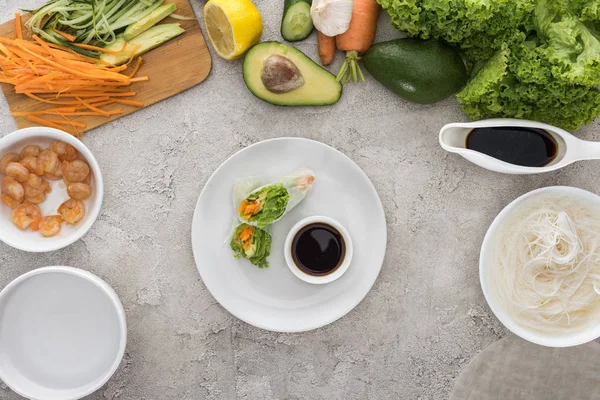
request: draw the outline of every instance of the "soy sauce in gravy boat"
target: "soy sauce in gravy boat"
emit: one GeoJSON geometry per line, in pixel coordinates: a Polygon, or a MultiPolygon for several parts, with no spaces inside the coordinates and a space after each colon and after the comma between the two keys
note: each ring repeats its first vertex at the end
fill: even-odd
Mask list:
{"type": "Polygon", "coordinates": [[[547,172],[559,169],[579,160],[600,159],[600,143],[581,140],[564,130],[550,125],[533,121],[513,119],[491,119],[468,123],[452,123],[445,126],[441,129],[439,137],[440,144],[446,151],[458,154],[470,161],[484,168],[501,173],[512,174],[531,174],[547,172]]]}

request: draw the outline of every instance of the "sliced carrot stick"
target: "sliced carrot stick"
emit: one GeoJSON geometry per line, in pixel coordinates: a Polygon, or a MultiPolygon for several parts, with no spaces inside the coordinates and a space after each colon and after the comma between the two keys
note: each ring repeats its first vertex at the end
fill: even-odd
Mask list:
{"type": "MultiPolygon", "coordinates": [[[[70,116],[98,116],[109,117],[124,113],[123,109],[109,110],[102,108],[114,104],[143,107],[144,103],[126,98],[135,96],[136,92],[130,90],[129,85],[136,82],[143,82],[148,80],[147,76],[136,77],[142,61],[139,56],[129,75],[123,73],[134,60],[130,59],[126,65],[116,66],[79,54],[72,49],[46,42],[34,35],[33,40],[24,40],[17,37],[17,39],[0,38],[0,81],[13,85],[15,92],[23,94],[39,103],[51,104],[53,107],[42,110],[13,112],[12,115],[25,118],[34,123],[63,130],[73,134],[79,134],[86,126],[83,122],[71,121],[70,116]],[[45,119],[44,115],[53,117],[45,119]]],[[[72,37],[61,35],[66,32],[56,31],[54,32],[68,40],[72,37]]],[[[83,45],[91,50],[98,50],[95,46],[83,45]]]]}
{"type": "Polygon", "coordinates": [[[67,128],[48,121],[46,120],[33,115],[26,116],[29,121],[45,126],[65,131],[66,132],[76,136],[80,134],[79,131],[67,128]]]}
{"type": "Polygon", "coordinates": [[[144,76],[142,77],[131,78],[130,80],[130,83],[140,82],[144,82],[149,81],[149,80],[148,76],[144,76]]]}
{"type": "Polygon", "coordinates": [[[48,113],[69,112],[75,112],[77,108],[73,107],[63,107],[61,108],[57,108],[49,109],[41,111],[19,112],[12,112],[10,113],[14,116],[18,116],[37,115],[42,115],[48,113]]]}
{"type": "MultiPolygon", "coordinates": [[[[63,100],[59,101],[49,100],[39,97],[31,93],[22,93],[29,97],[33,99],[44,103],[58,105],[77,105],[81,104],[81,102],[77,100],[63,100]]],[[[105,100],[109,98],[107,97],[101,97],[99,98],[94,98],[97,102],[98,100],[96,99],[103,99],[105,100]]]]}
{"type": "Polygon", "coordinates": [[[100,96],[103,97],[107,96],[116,97],[132,97],[136,95],[136,92],[104,92],[98,91],[100,92],[73,92],[61,94],[57,94],[56,98],[65,97],[96,97],[100,96]]]}
{"type": "Polygon", "coordinates": [[[115,103],[126,105],[130,105],[136,107],[144,107],[144,103],[137,101],[121,99],[113,99],[112,101],[115,103]]]}
{"type": "Polygon", "coordinates": [[[77,100],[81,102],[80,103],[84,105],[92,111],[94,111],[98,113],[107,117],[111,116],[110,115],[109,113],[91,104],[86,102],[79,97],[76,97],[77,100]]]}
{"type": "Polygon", "coordinates": [[[142,61],[142,57],[141,56],[137,58],[137,61],[135,66],[131,73],[128,75],[131,79],[132,78],[136,75],[140,68],[143,60],[142,61]]]}
{"type": "Polygon", "coordinates": [[[126,48],[127,44],[128,43],[124,42],[122,48],[118,50],[107,50],[107,49],[91,45],[79,43],[73,43],[73,46],[78,47],[84,49],[96,51],[109,54],[118,54],[124,50],[126,48]]]}
{"type": "Polygon", "coordinates": [[[52,28],[53,31],[64,38],[70,42],[74,42],[76,39],[76,37],[72,35],[62,31],[52,28]]]}
{"type": "Polygon", "coordinates": [[[66,67],[43,56],[36,54],[19,43],[17,43],[17,46],[22,48],[26,52],[30,54],[36,58],[46,63],[63,71],[71,73],[75,75],[99,79],[105,78],[103,79],[126,80],[121,78],[116,74],[109,72],[99,71],[95,71],[95,73],[88,73],[82,72],[72,68],[66,67]]]}
{"type": "Polygon", "coordinates": [[[17,12],[16,14],[15,12],[15,17],[16,29],[15,27],[16,33],[16,38],[19,39],[23,39],[22,27],[22,23],[21,16],[19,12],[17,12]]]}
{"type": "MultiPolygon", "coordinates": [[[[82,112],[64,113],[61,115],[70,116],[98,116],[100,115],[96,112],[84,111],[82,112]]],[[[107,113],[111,115],[121,114],[124,113],[123,109],[118,109],[116,110],[108,110],[107,113]]]]}
{"type": "Polygon", "coordinates": [[[47,122],[53,123],[59,125],[65,125],[69,126],[82,128],[86,128],[87,124],[75,121],[66,120],[48,119],[47,122]]]}

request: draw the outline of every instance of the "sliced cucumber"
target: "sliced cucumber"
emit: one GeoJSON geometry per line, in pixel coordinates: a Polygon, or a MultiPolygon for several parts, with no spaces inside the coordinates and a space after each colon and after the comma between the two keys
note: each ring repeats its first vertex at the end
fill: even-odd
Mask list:
{"type": "Polygon", "coordinates": [[[182,34],[185,30],[178,23],[168,24],[155,25],[139,35],[135,37],[130,41],[126,41],[122,37],[118,39],[105,49],[114,51],[122,49],[126,42],[125,49],[116,54],[102,53],[100,59],[114,65],[120,65],[128,61],[133,57],[138,56],[153,49],[170,40],[182,34]]]}
{"type": "Polygon", "coordinates": [[[172,3],[170,4],[162,5],[156,9],[151,13],[145,17],[134,23],[128,26],[124,32],[123,38],[128,41],[132,39],[150,28],[177,10],[176,4],[172,3]]]}
{"type": "Polygon", "coordinates": [[[311,4],[311,0],[285,0],[283,17],[281,27],[281,34],[284,39],[291,42],[302,40],[308,37],[311,33],[314,27],[310,12],[311,4]]]}

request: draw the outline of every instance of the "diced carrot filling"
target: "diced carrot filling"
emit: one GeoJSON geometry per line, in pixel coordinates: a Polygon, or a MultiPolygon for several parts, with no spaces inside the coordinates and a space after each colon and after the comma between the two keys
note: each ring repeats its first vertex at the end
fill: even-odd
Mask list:
{"type": "Polygon", "coordinates": [[[251,217],[259,212],[261,208],[261,205],[259,201],[250,201],[244,200],[241,204],[239,210],[238,208],[238,213],[243,214],[243,218],[247,220],[251,217]]]}
{"type": "Polygon", "coordinates": [[[248,250],[251,247],[252,243],[252,238],[254,235],[254,228],[250,226],[246,226],[240,233],[239,235],[239,239],[241,243],[241,245],[244,250],[248,250]]]}

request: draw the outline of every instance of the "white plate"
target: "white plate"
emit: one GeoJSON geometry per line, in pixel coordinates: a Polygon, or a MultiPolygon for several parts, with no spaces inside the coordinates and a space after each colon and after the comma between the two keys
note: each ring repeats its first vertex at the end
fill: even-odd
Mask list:
{"type": "Polygon", "coordinates": [[[379,196],[369,179],[355,163],[342,153],[322,143],[301,138],[279,138],[258,143],[240,151],[223,163],[209,179],[198,200],[192,225],[192,245],[197,266],[204,283],[216,300],[233,315],[250,324],[263,329],[281,332],[301,332],[324,326],[340,318],[353,309],[366,296],[379,274],[384,258],[387,240],[385,216],[379,196]],[[280,177],[300,167],[306,167],[315,171],[316,179],[305,200],[270,229],[273,239],[269,269],[259,269],[246,260],[235,260],[227,240],[233,226],[234,214],[232,202],[232,187],[237,178],[252,176],[280,177]],[[322,285],[313,285],[300,280],[292,274],[285,262],[283,248],[287,233],[299,220],[312,215],[326,215],[338,220],[349,232],[354,245],[353,260],[347,272],[335,282],[322,285]]]}
{"type": "Polygon", "coordinates": [[[110,286],[95,275],[79,269],[58,266],[36,269],[19,277],[5,287],[0,294],[0,378],[14,391],[27,398],[37,400],[70,400],[79,399],[97,390],[108,381],[119,365],[126,347],[126,324],[124,310],[117,296],[110,286]]]}

